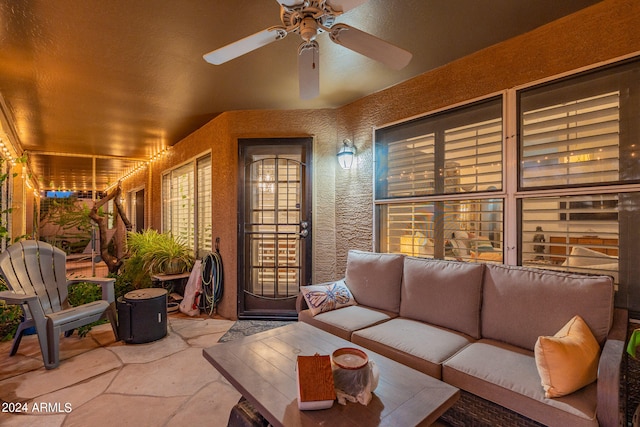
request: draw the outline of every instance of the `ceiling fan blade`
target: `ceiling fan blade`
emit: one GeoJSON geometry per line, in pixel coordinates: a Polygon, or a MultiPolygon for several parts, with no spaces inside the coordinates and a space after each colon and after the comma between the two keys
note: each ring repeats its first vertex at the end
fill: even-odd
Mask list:
{"type": "Polygon", "coordinates": [[[367,33],[345,24],[340,23],[331,27],[330,37],[332,41],[354,51],[383,63],[393,69],[399,70],[405,67],[410,61],[412,57],[411,53],[388,42],[367,33]]]}
{"type": "Polygon", "coordinates": [[[327,0],[326,2],[333,10],[337,11],[346,12],[362,4],[367,2],[369,0],[327,0]]]}
{"type": "Polygon", "coordinates": [[[310,42],[306,42],[300,45],[298,53],[299,53],[298,59],[299,89],[301,99],[311,99],[317,97],[319,94],[319,47],[317,41],[312,41],[310,42]]]}
{"type": "Polygon", "coordinates": [[[219,65],[243,55],[277,40],[284,38],[287,34],[283,26],[274,26],[244,38],[203,55],[205,61],[215,65],[219,65]]]}

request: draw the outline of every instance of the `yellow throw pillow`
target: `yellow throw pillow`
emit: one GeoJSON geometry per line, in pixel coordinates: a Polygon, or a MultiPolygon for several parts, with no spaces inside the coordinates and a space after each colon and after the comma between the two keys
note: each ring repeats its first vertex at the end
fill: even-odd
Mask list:
{"type": "Polygon", "coordinates": [[[545,391],[545,397],[560,397],[571,393],[591,383],[597,379],[597,373],[600,351],[600,347],[588,326],[580,316],[575,316],[557,333],[553,336],[539,336],[534,349],[536,365],[540,376],[542,385],[545,391]]]}

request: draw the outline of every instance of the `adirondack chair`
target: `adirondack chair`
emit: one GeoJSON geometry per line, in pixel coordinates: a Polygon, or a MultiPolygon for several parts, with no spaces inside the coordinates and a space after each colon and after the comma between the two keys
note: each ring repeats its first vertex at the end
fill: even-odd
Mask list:
{"type": "Polygon", "coordinates": [[[24,319],[19,326],[9,356],[15,355],[25,330],[35,325],[45,366],[48,370],[59,366],[59,342],[61,333],[67,334],[76,328],[104,318],[110,321],[117,341],[117,332],[114,287],[114,278],[86,278],[67,280],[66,273],[66,255],[63,251],[44,242],[30,240],[15,243],[0,254],[0,272],[10,290],[0,292],[0,299],[9,304],[21,305],[24,312],[24,319]],[[68,286],[79,282],[91,282],[100,285],[102,289],[102,300],[73,307],[68,303],[68,286]]]}

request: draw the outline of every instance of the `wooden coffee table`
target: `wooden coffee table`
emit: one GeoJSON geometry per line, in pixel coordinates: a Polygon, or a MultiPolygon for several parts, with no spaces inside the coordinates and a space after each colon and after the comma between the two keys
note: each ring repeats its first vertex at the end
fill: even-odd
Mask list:
{"type": "Polygon", "coordinates": [[[319,425],[334,426],[401,426],[430,425],[458,400],[460,394],[458,389],[406,366],[302,322],[292,324],[226,343],[220,343],[203,351],[204,357],[274,426],[315,426],[319,425]],[[381,370],[379,384],[374,392],[372,401],[366,406],[356,403],[339,404],[335,402],[332,408],[318,411],[298,411],[295,364],[297,355],[330,354],[339,347],[353,347],[363,349],[381,370]]]}

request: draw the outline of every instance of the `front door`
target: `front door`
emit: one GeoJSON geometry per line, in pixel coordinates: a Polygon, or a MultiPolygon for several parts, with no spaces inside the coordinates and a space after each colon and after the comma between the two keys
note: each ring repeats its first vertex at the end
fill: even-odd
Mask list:
{"type": "Polygon", "coordinates": [[[243,318],[296,318],[295,303],[301,285],[309,284],[311,280],[311,202],[310,167],[312,138],[280,138],[276,139],[239,139],[240,178],[239,213],[239,234],[238,245],[240,258],[238,264],[239,287],[238,292],[238,317],[243,318]]]}

